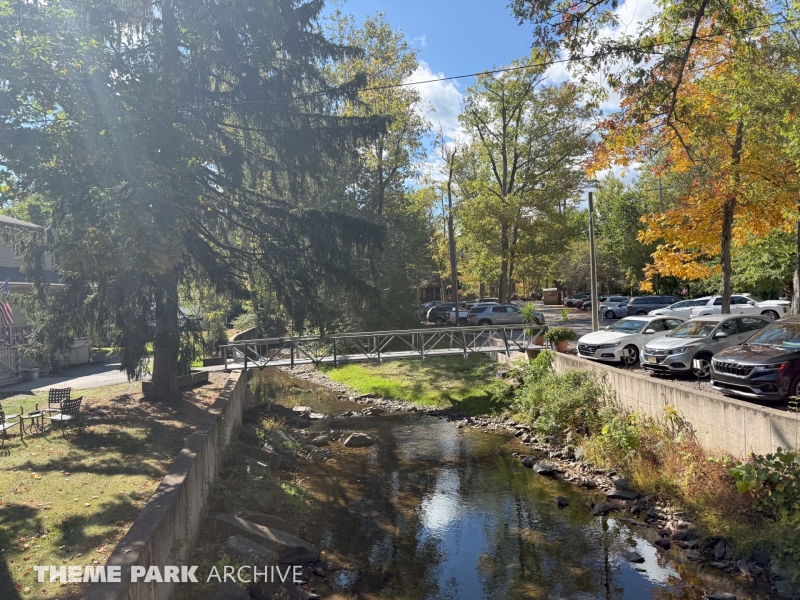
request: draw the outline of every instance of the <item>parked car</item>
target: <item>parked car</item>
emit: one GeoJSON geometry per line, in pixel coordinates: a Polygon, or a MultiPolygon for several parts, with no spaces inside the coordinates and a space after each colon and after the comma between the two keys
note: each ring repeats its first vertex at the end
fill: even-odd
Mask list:
{"type": "MultiPolygon", "coordinates": [[[[747,294],[737,294],[731,296],[731,303],[730,308],[731,314],[762,315],[767,316],[771,320],[775,320],[783,316],[788,312],[789,301],[769,301],[761,302],[747,294]]],[[[691,317],[703,316],[720,313],[722,306],[722,296],[711,296],[705,305],[694,307],[690,310],[691,317]]]]}
{"type": "Polygon", "coordinates": [[[566,307],[574,307],[576,302],[581,301],[581,302],[585,300],[590,297],[590,294],[581,293],[583,294],[577,294],[569,296],[564,299],[563,304],[566,307]]]}
{"type": "Polygon", "coordinates": [[[691,373],[698,377],[709,377],[712,357],[726,348],[742,343],[770,322],[769,318],[759,315],[748,316],[736,315],[710,315],[689,320],[664,337],[646,344],[642,352],[641,363],[644,370],[662,373],[691,373]]]}
{"type": "Polygon", "coordinates": [[[627,305],[631,298],[627,296],[609,296],[604,300],[599,301],[598,313],[605,319],[613,319],[627,316],[628,314],[627,305]]]}
{"type": "MultiPolygon", "coordinates": [[[[484,305],[477,305],[470,309],[467,319],[470,325],[495,325],[518,324],[524,323],[524,319],[518,306],[513,305],[495,304],[488,304],[484,305]]],[[[543,313],[537,311],[533,313],[537,324],[544,324],[545,320],[543,313]]]]}
{"type": "Polygon", "coordinates": [[[666,317],[636,316],[624,318],[603,330],[584,335],[578,341],[577,345],[579,356],[594,360],[613,362],[621,362],[627,365],[632,365],[638,362],[641,349],[648,341],[668,334],[670,330],[684,322],[681,318],[666,317]]]}
{"type": "MultiPolygon", "coordinates": [[[[445,303],[441,303],[430,308],[427,315],[427,321],[432,322],[438,326],[444,325],[447,319],[447,312],[453,310],[455,305],[452,301],[445,303]]],[[[461,308],[466,308],[465,303],[461,303],[461,308]]]]}
{"type": "Polygon", "coordinates": [[[711,297],[710,295],[705,297],[688,300],[683,300],[666,307],[650,311],[648,314],[662,316],[671,316],[680,317],[686,319],[690,318],[690,309],[694,307],[705,306],[711,297]]]}
{"type": "MultiPolygon", "coordinates": [[[[584,311],[589,311],[592,307],[591,297],[590,297],[582,303],[579,308],[584,311]]],[[[608,299],[608,295],[602,295],[598,297],[598,306],[604,302],[608,299]]]]}
{"type": "MultiPolygon", "coordinates": [[[[462,308],[459,308],[458,312],[459,322],[460,325],[464,325],[468,324],[468,314],[472,307],[468,307],[467,305],[462,305],[462,308]]],[[[445,315],[445,319],[446,323],[455,325],[454,314],[455,316],[455,308],[450,308],[445,315]]]]}
{"type": "Polygon", "coordinates": [[[591,307],[592,302],[591,295],[587,295],[585,298],[576,300],[573,306],[578,309],[587,310],[591,307]]]}
{"type": "Polygon", "coordinates": [[[668,295],[651,295],[649,296],[640,296],[632,298],[628,303],[627,314],[632,315],[643,315],[648,314],[653,310],[665,308],[679,301],[679,297],[668,295]]]}
{"type": "Polygon", "coordinates": [[[713,388],[728,394],[760,400],[782,400],[792,396],[800,398],[800,316],[790,316],[777,322],[770,323],[740,345],[730,347],[720,352],[712,359],[711,380],[713,388]]]}
{"type": "Polygon", "coordinates": [[[750,294],[743,294],[756,302],[756,306],[762,311],[759,313],[773,320],[776,320],[785,316],[789,312],[791,304],[788,300],[783,299],[773,300],[762,300],[750,294]]]}
{"type": "Polygon", "coordinates": [[[420,318],[427,318],[428,311],[433,307],[441,304],[441,301],[431,301],[423,303],[420,307],[420,318]]]}

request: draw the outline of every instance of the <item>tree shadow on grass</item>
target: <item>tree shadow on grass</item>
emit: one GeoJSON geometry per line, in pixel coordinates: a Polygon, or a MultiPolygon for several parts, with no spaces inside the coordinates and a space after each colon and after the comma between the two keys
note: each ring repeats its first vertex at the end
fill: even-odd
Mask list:
{"type": "MultiPolygon", "coordinates": [[[[187,401],[170,405],[153,405],[131,402],[129,398],[121,402],[104,403],[86,406],[82,430],[69,430],[65,436],[57,430],[26,438],[24,446],[15,439],[2,459],[10,469],[45,475],[52,473],[60,480],[59,472],[84,473],[101,476],[130,475],[157,480],[162,478],[169,462],[174,459],[191,433],[212,418],[203,405],[187,401]]],[[[37,538],[40,545],[49,544],[46,561],[57,565],[86,563],[93,559],[104,561],[107,555],[98,554],[96,548],[105,545],[109,553],[122,531],[121,526],[132,522],[141,510],[141,505],[135,507],[134,500],[146,501],[145,493],[116,494],[92,501],[91,513],[68,516],[56,524],[40,512],[50,507],[53,500],[47,490],[41,488],[40,506],[16,503],[0,505],[0,549],[5,549],[0,555],[0,598],[14,600],[22,598],[19,588],[36,585],[36,574],[32,571],[20,579],[19,570],[15,568],[16,582],[12,577],[12,569],[9,560],[21,561],[26,550],[18,538],[44,534],[50,538],[37,538]],[[87,553],[81,558],[76,558],[76,547],[87,553]]],[[[69,588],[59,589],[56,595],[60,597],[72,597],[78,592],[69,588]]],[[[55,586],[47,578],[47,587],[55,586]]],[[[43,550],[35,547],[37,555],[43,550]]],[[[21,567],[21,562],[12,566],[21,567]]]]}
{"type": "MultiPolygon", "coordinates": [[[[114,527],[133,520],[140,511],[129,498],[117,494],[114,499],[103,503],[91,514],[66,517],[59,522],[46,523],[40,508],[22,504],[5,504],[0,511],[0,545],[5,551],[0,554],[0,597],[4,600],[18,600],[22,598],[19,589],[37,584],[36,573],[32,569],[22,580],[14,581],[8,560],[19,560],[24,551],[23,544],[32,543],[35,538],[40,543],[45,540],[58,549],[49,554],[49,562],[55,566],[88,563],[94,558],[104,562],[116,542],[108,543],[114,527]],[[105,530],[90,535],[86,530],[91,526],[104,528],[105,530]],[[102,546],[106,546],[102,554],[94,552],[102,546]],[[15,554],[8,551],[14,549],[19,550],[15,554]],[[82,553],[76,553],[76,549],[83,549],[82,553]]],[[[45,586],[59,585],[45,576],[45,586]]],[[[56,595],[70,597],[76,595],[66,590],[56,595]]],[[[123,533],[118,528],[117,537],[123,533]]]]}

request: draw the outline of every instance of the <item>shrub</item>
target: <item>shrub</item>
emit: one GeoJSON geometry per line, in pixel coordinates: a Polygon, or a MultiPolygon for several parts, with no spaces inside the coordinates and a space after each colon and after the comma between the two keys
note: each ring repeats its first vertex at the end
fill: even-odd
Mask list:
{"type": "Polygon", "coordinates": [[[550,368],[552,361],[552,353],[543,352],[523,369],[523,378],[524,384],[515,394],[515,409],[529,420],[534,430],[541,434],[562,437],[568,429],[580,435],[595,435],[601,432],[602,425],[601,412],[607,403],[607,390],[594,374],[586,371],[571,371],[561,374],[553,373],[550,368]]]}
{"type": "Polygon", "coordinates": [[[571,341],[575,339],[576,335],[574,330],[566,327],[554,327],[549,329],[544,335],[545,339],[553,344],[564,341],[571,341]]]}
{"type": "Polygon", "coordinates": [[[234,329],[238,332],[244,331],[258,326],[258,316],[254,313],[243,313],[234,319],[232,323],[234,329]]]}
{"type": "Polygon", "coordinates": [[[778,559],[789,571],[795,581],[800,581],[800,504],[800,466],[797,452],[785,452],[779,447],[776,452],[765,455],[753,455],[749,463],[736,462],[728,471],[735,481],[739,493],[752,499],[753,507],[774,523],[776,534],[772,539],[778,559]]]}
{"type": "Polygon", "coordinates": [[[225,313],[221,311],[214,311],[208,313],[206,317],[208,328],[207,332],[203,340],[203,350],[205,356],[214,356],[220,346],[228,343],[227,329],[226,324],[225,313]]]}
{"type": "Polygon", "coordinates": [[[598,441],[602,445],[612,450],[620,450],[624,452],[631,452],[636,450],[641,446],[642,430],[642,417],[641,413],[623,414],[610,407],[603,410],[600,415],[603,425],[598,441]]]}

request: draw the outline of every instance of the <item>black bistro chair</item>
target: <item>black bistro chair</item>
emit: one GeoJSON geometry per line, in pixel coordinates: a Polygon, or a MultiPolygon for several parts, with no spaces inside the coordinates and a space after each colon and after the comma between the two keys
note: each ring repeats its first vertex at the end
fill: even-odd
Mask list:
{"type": "Polygon", "coordinates": [[[8,432],[15,427],[20,427],[20,438],[22,441],[22,426],[20,421],[7,420],[4,411],[0,410],[0,448],[4,447],[5,440],[9,438],[8,432]]]}
{"type": "Polygon", "coordinates": [[[70,400],[71,388],[58,388],[60,389],[50,388],[48,392],[48,407],[41,412],[50,413],[56,413],[61,411],[63,402],[70,400]]]}
{"type": "Polygon", "coordinates": [[[45,418],[50,419],[52,427],[58,426],[61,430],[63,436],[67,425],[74,424],[80,430],[82,425],[80,411],[82,401],[82,397],[68,400],[61,403],[61,411],[46,415],[45,418]]]}

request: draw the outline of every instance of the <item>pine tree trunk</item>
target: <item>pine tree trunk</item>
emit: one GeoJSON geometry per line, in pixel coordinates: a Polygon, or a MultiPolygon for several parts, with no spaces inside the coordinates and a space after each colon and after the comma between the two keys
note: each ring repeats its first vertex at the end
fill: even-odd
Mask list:
{"type": "Polygon", "coordinates": [[[177,378],[177,365],[180,344],[178,322],[178,269],[173,269],[163,275],[156,276],[157,284],[155,296],[155,308],[156,316],[154,346],[154,357],[152,387],[149,396],[150,400],[164,402],[178,400],[180,396],[177,378]]]}

